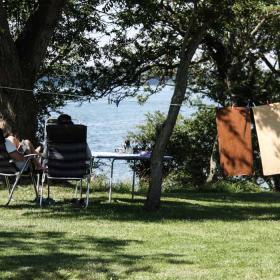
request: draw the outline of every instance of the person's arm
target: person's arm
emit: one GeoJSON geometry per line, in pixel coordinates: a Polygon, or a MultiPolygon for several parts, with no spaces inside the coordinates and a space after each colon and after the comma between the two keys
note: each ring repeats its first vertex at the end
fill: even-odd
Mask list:
{"type": "Polygon", "coordinates": [[[10,142],[14,144],[17,149],[20,145],[20,142],[16,137],[12,136],[8,136],[7,138],[10,142]]]}

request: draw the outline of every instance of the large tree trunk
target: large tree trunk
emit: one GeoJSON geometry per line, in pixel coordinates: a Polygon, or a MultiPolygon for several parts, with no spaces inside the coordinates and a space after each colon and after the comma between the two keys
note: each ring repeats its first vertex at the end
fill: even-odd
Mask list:
{"type": "MultiPolygon", "coordinates": [[[[36,116],[36,105],[32,93],[18,91],[5,88],[0,88],[0,112],[2,116],[12,128],[12,132],[16,134],[21,138],[26,138],[26,136],[35,136],[37,119],[36,116]]],[[[22,71],[20,65],[20,59],[13,40],[10,33],[5,11],[0,2],[0,25],[1,29],[0,34],[0,86],[3,87],[22,88],[26,88],[27,86],[24,82],[22,71]]]]}
{"type": "Polygon", "coordinates": [[[13,90],[8,90],[0,90],[1,97],[0,100],[0,111],[3,118],[10,125],[12,129],[13,134],[22,139],[26,139],[27,138],[34,142],[36,133],[37,125],[37,105],[32,94],[29,93],[27,94],[13,90]]]}
{"type": "Polygon", "coordinates": [[[20,138],[27,138],[34,142],[35,140],[38,123],[37,119],[38,113],[38,106],[32,91],[40,67],[45,57],[48,46],[65,4],[67,0],[40,0],[38,9],[30,16],[24,28],[16,41],[13,40],[9,28],[6,12],[3,6],[2,0],[0,0],[0,114],[7,122],[11,126],[12,132],[20,138]],[[26,89],[24,90],[16,90],[18,89],[26,89]]]}
{"type": "Polygon", "coordinates": [[[192,39],[189,38],[190,33],[186,32],[181,49],[180,62],[177,71],[174,93],[173,94],[167,117],[158,135],[153,149],[150,166],[151,170],[149,188],[145,205],[145,209],[152,211],[158,210],[160,206],[160,202],[162,181],[162,167],[163,157],[169,140],[171,136],[182,104],[184,100],[187,86],[188,74],[189,66],[206,30],[205,27],[196,32],[192,39]]]}
{"type": "Polygon", "coordinates": [[[269,184],[272,189],[277,192],[280,192],[280,176],[278,175],[274,175],[270,177],[269,184]]]}

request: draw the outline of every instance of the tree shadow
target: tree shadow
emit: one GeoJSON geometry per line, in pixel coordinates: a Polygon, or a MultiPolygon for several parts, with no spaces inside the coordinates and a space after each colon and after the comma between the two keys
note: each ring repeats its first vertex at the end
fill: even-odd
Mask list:
{"type": "Polygon", "coordinates": [[[190,262],[179,259],[186,255],[174,254],[150,254],[144,257],[141,253],[129,254],[124,253],[125,248],[132,243],[142,244],[144,241],[124,239],[126,240],[121,240],[110,238],[101,238],[85,236],[80,236],[78,240],[74,238],[68,239],[66,232],[38,232],[34,233],[23,231],[18,232],[10,231],[0,231],[0,243],[1,247],[8,251],[6,255],[0,255],[0,272],[5,273],[11,273],[11,279],[69,279],[62,271],[63,269],[68,270],[68,273],[76,272],[78,279],[88,278],[88,267],[90,267],[90,272],[96,274],[105,274],[106,279],[119,279],[113,267],[119,265],[126,268],[123,274],[128,275],[135,272],[155,272],[153,266],[140,263],[143,258],[147,259],[149,264],[158,261],[173,264],[192,264],[190,262]],[[93,254],[90,250],[90,249],[94,250],[93,254]]]}
{"type": "MultiPolygon", "coordinates": [[[[32,211],[26,211],[23,215],[33,218],[40,217],[46,218],[61,217],[70,219],[91,220],[100,219],[104,220],[129,221],[160,222],[170,220],[188,220],[192,221],[209,220],[236,221],[241,221],[250,219],[257,220],[280,220],[280,194],[274,193],[246,193],[232,194],[210,193],[182,193],[178,194],[172,194],[164,195],[162,201],[160,210],[156,212],[148,212],[143,209],[144,197],[133,200],[121,197],[112,201],[112,203],[108,203],[105,197],[93,199],[90,203],[88,209],[75,208],[69,204],[58,204],[49,206],[42,209],[36,209],[32,208],[32,211]]],[[[27,204],[14,204],[9,208],[16,209],[22,209],[27,204]]]]}
{"type": "Polygon", "coordinates": [[[208,202],[215,202],[230,203],[239,202],[244,203],[248,202],[253,203],[262,203],[266,204],[275,203],[280,203],[280,193],[274,192],[269,192],[247,193],[246,192],[234,193],[209,192],[205,193],[201,192],[186,192],[174,193],[170,192],[162,195],[162,197],[183,199],[196,200],[208,202]]]}

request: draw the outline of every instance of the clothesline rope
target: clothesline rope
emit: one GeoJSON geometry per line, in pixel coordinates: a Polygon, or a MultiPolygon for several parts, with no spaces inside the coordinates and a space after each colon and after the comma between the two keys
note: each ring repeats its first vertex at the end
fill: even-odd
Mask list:
{"type": "MultiPolygon", "coordinates": [[[[64,96],[73,97],[81,97],[85,98],[86,97],[72,94],[66,94],[57,92],[43,91],[38,90],[37,92],[44,94],[48,94],[64,96]]],[[[35,90],[20,88],[4,86],[0,85],[1,90],[2,89],[5,89],[17,91],[28,92],[32,92],[35,90]]],[[[168,104],[171,106],[182,106],[182,104],[168,104]]],[[[133,101],[128,101],[131,102],[133,101]]],[[[136,100],[135,102],[137,102],[136,100]]]]}
{"type": "MultiPolygon", "coordinates": [[[[37,92],[45,94],[59,95],[63,96],[76,97],[84,97],[84,98],[86,97],[72,94],[57,93],[59,92],[42,91],[38,90],[37,92]]],[[[3,86],[0,85],[1,90],[2,89],[5,89],[17,91],[28,92],[33,92],[35,91],[31,89],[17,88],[13,87],[3,86]]]]}
{"type": "MultiPolygon", "coordinates": [[[[58,92],[44,91],[37,90],[38,93],[47,94],[64,96],[71,97],[75,97],[86,98],[85,96],[81,96],[73,94],[67,94],[58,92]]],[[[34,92],[34,90],[30,89],[21,88],[4,86],[0,85],[0,89],[5,89],[17,91],[26,92],[34,92]]],[[[194,107],[200,107],[209,108],[211,109],[216,107],[212,105],[196,104],[189,104],[194,107]]],[[[184,104],[180,104],[172,103],[168,105],[171,106],[176,106],[180,107],[184,104]]],[[[127,102],[138,102],[135,100],[127,100],[127,102]]]]}

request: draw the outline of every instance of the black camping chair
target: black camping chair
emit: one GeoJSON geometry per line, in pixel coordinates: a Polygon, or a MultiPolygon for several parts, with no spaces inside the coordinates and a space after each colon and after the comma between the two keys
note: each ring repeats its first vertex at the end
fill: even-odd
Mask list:
{"type": "MultiPolygon", "coordinates": [[[[85,207],[88,207],[89,197],[89,190],[91,174],[91,160],[87,155],[87,127],[83,125],[61,125],[54,122],[50,123],[47,122],[45,129],[45,150],[43,154],[45,158],[44,161],[45,169],[42,176],[42,182],[40,192],[40,205],[42,208],[44,182],[47,181],[48,191],[48,201],[50,198],[50,190],[49,179],[54,180],[75,181],[80,182],[81,194],[82,199],[82,183],[85,178],[86,182],[86,196],[85,207]]],[[[75,193],[77,194],[77,183],[75,193]]]]}
{"type": "MultiPolygon", "coordinates": [[[[40,179],[40,175],[38,172],[37,177],[37,182],[34,177],[35,173],[35,172],[32,165],[30,160],[36,157],[38,155],[32,154],[23,156],[25,157],[25,162],[21,170],[18,169],[15,164],[15,161],[10,158],[6,149],[5,142],[5,141],[0,141],[0,176],[3,176],[5,180],[8,190],[8,200],[5,205],[9,205],[19,181],[22,176],[26,176],[31,178],[33,184],[36,197],[36,200],[38,200],[38,191],[40,179]],[[10,179],[12,177],[16,178],[14,182],[11,186],[10,179]]],[[[5,139],[3,135],[2,131],[0,131],[1,137],[0,135],[1,140],[5,139]]]]}

